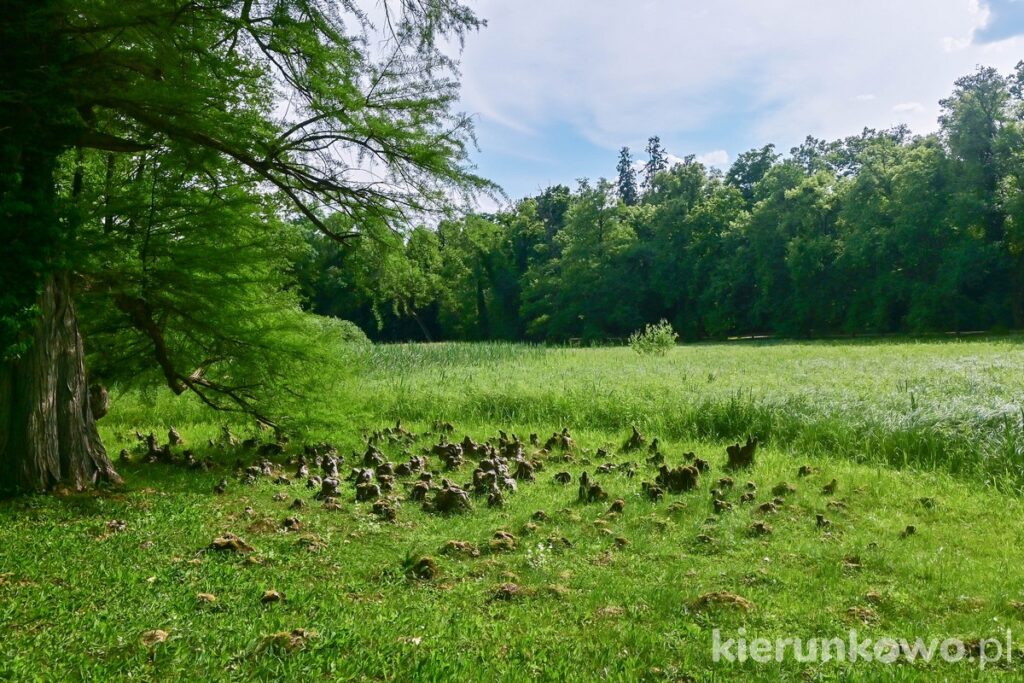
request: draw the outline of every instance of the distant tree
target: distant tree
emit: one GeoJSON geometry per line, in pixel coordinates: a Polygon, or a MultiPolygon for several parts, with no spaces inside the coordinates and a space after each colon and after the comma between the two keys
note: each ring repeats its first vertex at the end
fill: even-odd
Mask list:
{"type": "Polygon", "coordinates": [[[812,175],[821,171],[835,171],[835,156],[838,144],[834,142],[830,142],[808,135],[800,145],[792,148],[790,152],[790,159],[802,168],[807,175],[812,175]]]}
{"type": "Polygon", "coordinates": [[[517,328],[516,317],[518,310],[518,285],[513,274],[513,258],[505,224],[479,216],[469,216],[459,221],[445,221],[440,227],[443,284],[440,317],[456,338],[475,340],[506,338],[514,334],[517,328]]]}
{"type": "MultiPolygon", "coordinates": [[[[1013,72],[1008,79],[1009,89],[1016,105],[1020,104],[1024,99],[1024,60],[1017,63],[1013,72]]],[[[1017,105],[1015,112],[1018,118],[1023,114],[1017,105]]]]}
{"type": "Polygon", "coordinates": [[[988,239],[997,240],[1002,239],[1003,217],[995,203],[995,193],[1002,171],[998,149],[999,135],[1007,120],[1010,93],[1007,81],[996,69],[980,66],[975,72],[956,80],[953,95],[940,101],[942,112],[939,120],[943,136],[953,157],[960,164],[959,185],[963,220],[980,223],[988,239]]]}
{"type": "Polygon", "coordinates": [[[1001,133],[1001,145],[1005,174],[1001,181],[999,191],[999,203],[1006,216],[1005,228],[1008,253],[1012,262],[1011,299],[1011,309],[1015,328],[1024,328],[1024,61],[1020,61],[1010,81],[1010,90],[1012,97],[1010,105],[1010,120],[1001,133]]]}
{"type": "Polygon", "coordinates": [[[730,168],[726,176],[726,181],[739,189],[748,201],[753,201],[754,195],[754,187],[767,173],[780,157],[776,152],[773,143],[758,149],[748,151],[740,154],[730,168]]]}
{"type": "Polygon", "coordinates": [[[648,160],[645,164],[644,169],[643,188],[645,192],[649,192],[652,187],[657,174],[667,169],[668,165],[667,153],[662,145],[658,136],[652,136],[648,141],[646,149],[648,156],[648,160]]]}
{"type": "Polygon", "coordinates": [[[633,160],[630,151],[628,147],[623,147],[620,151],[619,160],[617,166],[618,179],[617,184],[618,195],[627,206],[632,206],[636,205],[639,199],[639,194],[637,184],[637,174],[633,164],[633,160]]]}
{"type": "Polygon", "coordinates": [[[572,205],[566,216],[566,226],[557,238],[560,244],[559,256],[532,273],[524,292],[523,311],[528,320],[527,328],[531,336],[554,339],[581,337],[589,339],[628,335],[640,325],[635,299],[634,275],[625,264],[630,248],[636,244],[636,233],[625,219],[630,209],[608,200],[614,194],[614,186],[602,178],[596,183],[583,182],[574,194],[572,205]]]}
{"type": "Polygon", "coordinates": [[[536,199],[536,206],[537,216],[544,224],[547,241],[552,241],[565,224],[565,215],[569,207],[571,199],[571,191],[569,187],[564,185],[557,185],[546,188],[536,199]]]}

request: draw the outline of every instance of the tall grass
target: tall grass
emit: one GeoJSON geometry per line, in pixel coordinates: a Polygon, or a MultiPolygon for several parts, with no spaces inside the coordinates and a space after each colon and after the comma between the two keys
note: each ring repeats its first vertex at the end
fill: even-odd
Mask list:
{"type": "MultiPolygon", "coordinates": [[[[1024,480],[1024,343],[1014,339],[907,341],[885,340],[800,343],[748,342],[677,347],[662,357],[639,357],[627,348],[570,349],[499,343],[377,346],[323,374],[323,388],[293,421],[313,434],[330,434],[399,419],[427,423],[440,418],[464,423],[495,424],[538,431],[563,426],[602,432],[626,431],[632,424],[664,437],[722,442],[754,435],[779,447],[798,452],[904,467],[933,468],[984,479],[1003,488],[1017,488],[1024,480]]],[[[164,397],[133,397],[109,419],[108,430],[152,423],[155,414],[165,423],[196,424],[219,420],[193,401],[171,401],[164,397]]]]}

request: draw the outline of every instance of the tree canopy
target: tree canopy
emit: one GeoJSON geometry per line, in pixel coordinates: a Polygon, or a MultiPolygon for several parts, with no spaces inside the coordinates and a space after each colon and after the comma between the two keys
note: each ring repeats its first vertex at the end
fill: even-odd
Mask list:
{"type": "MultiPolygon", "coordinates": [[[[1022,180],[1024,145],[1024,62],[1009,76],[984,67],[956,81],[952,94],[943,101],[939,133],[917,137],[904,127],[872,130],[832,142],[809,137],[783,157],[771,144],[742,153],[724,173],[689,156],[671,165],[658,137],[651,137],[641,186],[628,147],[619,152],[615,181],[581,181],[576,189],[554,186],[495,215],[474,217],[442,228],[434,273],[467,259],[491,265],[472,280],[442,277],[433,299],[421,299],[419,321],[434,339],[528,339],[544,341],[623,339],[644,325],[667,318],[687,340],[756,334],[795,336],[1024,328],[1024,186],[1022,180]],[[460,231],[484,231],[481,221],[490,225],[488,242],[468,246],[442,236],[460,231]],[[452,303],[476,298],[474,308],[452,303]]],[[[422,339],[419,326],[407,326],[400,310],[375,322],[360,314],[358,286],[338,294],[348,301],[344,314],[367,323],[371,334],[383,339],[422,339]]]]}
{"type": "MultiPolygon", "coordinates": [[[[457,0],[402,0],[367,3],[343,0],[9,0],[0,29],[0,237],[5,245],[0,276],[0,485],[48,488],[61,479],[80,487],[83,479],[112,474],[93,426],[86,382],[157,375],[175,392],[192,391],[214,409],[240,411],[279,427],[266,398],[293,395],[298,387],[287,360],[308,356],[316,346],[308,340],[333,327],[300,313],[293,268],[308,248],[303,224],[336,245],[365,234],[384,245],[423,216],[445,211],[492,185],[473,173],[467,154],[474,139],[470,119],[453,108],[458,91],[457,48],[483,21],[457,0]]],[[[408,294],[412,280],[395,275],[394,285],[381,291],[410,296],[407,314],[425,294],[408,294]]]]}

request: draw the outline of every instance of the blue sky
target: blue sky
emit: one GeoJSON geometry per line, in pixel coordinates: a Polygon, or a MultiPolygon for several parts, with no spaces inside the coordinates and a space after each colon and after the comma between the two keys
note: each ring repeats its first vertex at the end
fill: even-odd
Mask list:
{"type": "Polygon", "coordinates": [[[626,144],[641,158],[647,137],[656,133],[672,155],[693,154],[709,164],[727,168],[738,153],[773,141],[784,152],[810,134],[829,139],[857,133],[865,126],[881,128],[904,122],[920,133],[935,130],[939,99],[949,94],[954,80],[982,63],[1007,72],[1024,56],[1024,0],[714,0],[469,0],[490,25],[469,39],[463,57],[462,109],[475,116],[480,151],[473,156],[480,172],[503,186],[512,200],[527,196],[552,183],[574,184],[578,177],[612,176],[619,148],[626,144]]]}

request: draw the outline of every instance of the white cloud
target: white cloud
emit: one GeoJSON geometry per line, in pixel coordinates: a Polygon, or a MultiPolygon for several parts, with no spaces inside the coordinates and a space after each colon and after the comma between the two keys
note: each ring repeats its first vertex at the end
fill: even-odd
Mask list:
{"type": "Polygon", "coordinates": [[[726,150],[720,149],[701,154],[696,156],[696,161],[710,167],[715,167],[725,169],[728,165],[730,157],[726,150]]]}
{"type": "Polygon", "coordinates": [[[685,159],[674,154],[670,153],[666,153],[666,159],[670,167],[684,163],[685,163],[685,159]]]}
{"type": "Polygon", "coordinates": [[[893,111],[898,113],[911,112],[919,112],[925,110],[922,104],[918,102],[909,102],[907,103],[903,103],[897,104],[892,107],[893,111]]]}
{"type": "Polygon", "coordinates": [[[643,0],[626,3],[585,0],[480,0],[474,5],[490,26],[469,39],[463,59],[463,106],[515,134],[528,134],[553,125],[565,126],[595,144],[613,151],[625,144],[639,150],[653,132],[678,152],[725,148],[732,156],[750,147],[776,142],[784,149],[811,134],[828,139],[853,134],[865,126],[886,127],[905,121],[916,133],[935,130],[939,99],[950,93],[953,81],[982,63],[1008,71],[1021,56],[1022,38],[978,46],[971,42],[974,31],[986,23],[989,11],[976,0],[863,0],[857,3],[833,3],[816,0],[723,0],[713,3],[643,0]],[[925,103],[893,111],[892,103],[925,103]]]}

